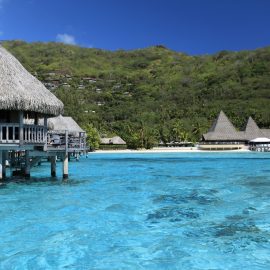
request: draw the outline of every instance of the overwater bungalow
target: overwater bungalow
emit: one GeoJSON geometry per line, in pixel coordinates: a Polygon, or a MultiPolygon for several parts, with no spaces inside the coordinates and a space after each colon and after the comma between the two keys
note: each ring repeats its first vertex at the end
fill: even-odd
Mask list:
{"type": "Polygon", "coordinates": [[[111,150],[115,149],[116,150],[122,150],[127,148],[127,144],[126,143],[122,138],[118,136],[115,136],[111,138],[101,138],[100,141],[100,149],[107,150],[111,150]]]}
{"type": "Polygon", "coordinates": [[[221,111],[211,127],[207,133],[202,135],[201,141],[199,145],[199,149],[204,150],[235,150],[244,148],[245,146],[248,147],[251,141],[257,138],[270,138],[270,129],[260,129],[257,125],[255,121],[250,116],[247,122],[245,129],[242,131],[237,131],[233,125],[223,111],[221,111]]]}
{"type": "Polygon", "coordinates": [[[60,115],[59,116],[48,119],[48,149],[58,149],[65,148],[67,144],[68,149],[69,157],[74,156],[77,158],[79,154],[86,152],[86,133],[77,123],[72,117],[68,117],[60,115]]]}
{"type": "Polygon", "coordinates": [[[43,156],[52,157],[52,174],[55,174],[55,157],[59,154],[63,156],[63,176],[65,179],[68,175],[68,158],[66,150],[62,151],[49,151],[47,147],[47,119],[52,116],[56,116],[63,112],[63,103],[58,99],[37,79],[28,72],[19,62],[15,57],[10,54],[7,50],[0,46],[0,180],[5,176],[7,159],[15,169],[25,176],[30,176],[30,172],[31,166],[43,156]]]}

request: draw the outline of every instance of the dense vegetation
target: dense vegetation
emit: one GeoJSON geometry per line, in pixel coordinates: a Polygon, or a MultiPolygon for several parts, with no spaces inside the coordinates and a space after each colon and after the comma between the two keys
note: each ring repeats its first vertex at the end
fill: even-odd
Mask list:
{"type": "Polygon", "coordinates": [[[234,52],[222,51],[213,55],[192,56],[172,51],[162,46],[158,46],[131,51],[118,50],[114,52],[95,49],[84,48],[56,43],[27,43],[20,41],[7,41],[2,44],[20,60],[27,69],[47,85],[65,104],[65,114],[71,116],[83,126],[87,126],[90,133],[95,133],[93,127],[98,130],[99,134],[110,136],[117,134],[128,142],[129,147],[150,147],[160,141],[198,140],[202,132],[206,131],[217,114],[222,109],[239,129],[243,127],[249,115],[253,117],[261,127],[270,128],[270,47],[249,51],[234,52]]]}

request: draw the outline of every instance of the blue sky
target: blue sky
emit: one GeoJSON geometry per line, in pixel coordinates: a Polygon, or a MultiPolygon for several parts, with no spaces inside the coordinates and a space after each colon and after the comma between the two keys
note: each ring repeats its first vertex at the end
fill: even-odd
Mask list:
{"type": "Polygon", "coordinates": [[[61,41],[66,43],[111,50],[144,48],[150,46],[160,44],[174,50],[191,54],[198,54],[213,53],[224,49],[231,50],[253,49],[270,45],[270,0],[132,0],[0,0],[0,40],[20,39],[27,41],[61,41]]]}

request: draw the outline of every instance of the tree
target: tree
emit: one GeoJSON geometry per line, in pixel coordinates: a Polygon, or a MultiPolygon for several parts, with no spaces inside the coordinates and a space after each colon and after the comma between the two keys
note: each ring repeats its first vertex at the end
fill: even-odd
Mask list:
{"type": "Polygon", "coordinates": [[[98,132],[96,128],[91,124],[88,124],[84,126],[84,130],[86,131],[87,137],[87,143],[91,150],[94,150],[99,148],[100,141],[100,137],[98,132]]]}

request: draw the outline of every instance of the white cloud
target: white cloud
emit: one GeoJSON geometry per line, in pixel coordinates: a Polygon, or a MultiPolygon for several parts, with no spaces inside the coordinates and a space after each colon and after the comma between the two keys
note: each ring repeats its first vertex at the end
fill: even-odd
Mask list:
{"type": "Polygon", "coordinates": [[[56,39],[57,42],[61,42],[66,44],[75,45],[76,45],[75,37],[71,35],[67,34],[57,34],[56,39]]]}
{"type": "Polygon", "coordinates": [[[0,30],[0,36],[3,36],[4,34],[4,32],[0,30]]]}
{"type": "Polygon", "coordinates": [[[6,1],[4,0],[0,0],[0,9],[4,8],[3,7],[3,3],[6,1]]]}

